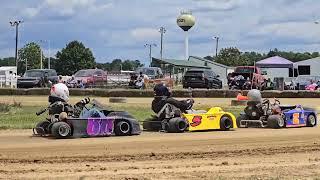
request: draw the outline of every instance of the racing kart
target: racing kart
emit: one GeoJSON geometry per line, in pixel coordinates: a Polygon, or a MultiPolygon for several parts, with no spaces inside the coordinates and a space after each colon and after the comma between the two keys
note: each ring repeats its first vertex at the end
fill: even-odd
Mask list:
{"type": "Polygon", "coordinates": [[[166,103],[158,114],[143,122],[143,129],[147,131],[158,131],[172,133],[181,133],[187,131],[215,130],[217,129],[224,130],[228,130],[231,128],[235,128],[237,127],[236,123],[236,119],[233,114],[224,111],[219,107],[213,107],[207,112],[203,110],[196,110],[190,109],[185,112],[181,112],[178,108],[171,104],[166,103]]]}
{"type": "MultiPolygon", "coordinates": [[[[102,105],[98,101],[94,100],[90,103],[90,99],[88,98],[81,101],[74,106],[72,106],[66,103],[61,101],[51,102],[48,108],[42,110],[36,113],[38,116],[42,114],[47,111],[49,111],[49,116],[43,121],[39,122],[33,130],[34,135],[43,136],[52,136],[56,138],[83,137],[110,136],[110,135],[123,136],[138,135],[141,133],[140,126],[137,120],[127,112],[123,111],[116,111],[104,109],[102,105]]],[[[50,96],[49,101],[50,103],[50,96]]]]}
{"type": "Polygon", "coordinates": [[[275,129],[289,127],[301,127],[305,126],[308,127],[312,127],[317,125],[317,112],[310,108],[304,108],[300,105],[293,105],[295,106],[287,105],[280,105],[280,101],[277,99],[274,100],[274,103],[270,103],[270,99],[263,99],[262,103],[249,101],[246,108],[244,110],[236,120],[238,127],[242,128],[245,127],[266,127],[275,129]]]}
{"type": "Polygon", "coordinates": [[[208,112],[202,111],[193,111],[195,110],[186,111],[189,113],[182,114],[182,118],[183,116],[188,122],[189,127],[188,128],[189,131],[193,131],[212,130],[222,130],[227,131],[231,129],[232,128],[237,128],[235,116],[231,113],[223,111],[220,107],[214,107],[208,110],[208,112]]]}

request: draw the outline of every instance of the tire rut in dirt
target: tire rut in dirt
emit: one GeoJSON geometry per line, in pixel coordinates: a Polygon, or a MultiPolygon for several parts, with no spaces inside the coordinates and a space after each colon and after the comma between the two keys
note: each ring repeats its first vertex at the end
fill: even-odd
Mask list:
{"type": "Polygon", "coordinates": [[[184,159],[211,158],[216,158],[221,157],[221,153],[229,157],[247,156],[260,155],[271,156],[275,154],[293,153],[306,152],[320,152],[320,144],[315,144],[313,145],[288,146],[278,147],[273,147],[249,149],[236,150],[222,151],[217,151],[195,152],[186,152],[164,153],[160,153],[156,154],[152,153],[148,153],[129,155],[116,155],[94,156],[75,156],[67,157],[69,156],[61,157],[51,157],[43,159],[38,160],[30,159],[6,159],[4,158],[0,159],[0,163],[23,163],[27,164],[34,163],[66,163],[89,162],[113,162],[134,161],[167,160],[180,159],[184,159]]]}

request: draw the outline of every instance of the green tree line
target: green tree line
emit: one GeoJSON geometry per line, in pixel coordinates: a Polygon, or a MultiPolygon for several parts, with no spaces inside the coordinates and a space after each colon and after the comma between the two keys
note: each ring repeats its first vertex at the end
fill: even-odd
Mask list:
{"type": "MultiPolygon", "coordinates": [[[[96,62],[92,52],[89,48],[85,47],[84,44],[78,41],[70,41],[62,50],[57,52],[56,56],[50,58],[50,67],[56,70],[58,74],[67,75],[71,75],[79,70],[84,69],[88,69],[97,68],[109,71],[130,70],[134,70],[138,67],[144,66],[139,60],[127,60],[115,59],[110,63],[100,63],[96,62]]],[[[40,46],[36,42],[32,42],[27,44],[22,48],[18,52],[18,74],[22,75],[26,69],[39,69],[41,66],[41,52],[42,54],[42,58],[43,68],[48,68],[49,59],[43,53],[40,46]]],[[[15,58],[13,57],[6,58],[0,59],[0,66],[15,66],[15,58]]]]}

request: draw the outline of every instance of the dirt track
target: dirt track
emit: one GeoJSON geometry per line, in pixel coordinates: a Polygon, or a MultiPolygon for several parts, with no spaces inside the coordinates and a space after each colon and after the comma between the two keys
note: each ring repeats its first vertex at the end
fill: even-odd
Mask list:
{"type": "Polygon", "coordinates": [[[139,136],[58,140],[35,137],[31,137],[31,130],[12,130],[0,131],[0,179],[16,178],[21,179],[47,178],[66,179],[216,179],[237,179],[241,178],[248,179],[255,179],[259,178],[266,179],[300,179],[320,177],[320,127],[309,128],[282,129],[278,130],[270,129],[239,129],[235,131],[223,132],[219,131],[175,134],[153,133],[144,133],[139,136]]]}

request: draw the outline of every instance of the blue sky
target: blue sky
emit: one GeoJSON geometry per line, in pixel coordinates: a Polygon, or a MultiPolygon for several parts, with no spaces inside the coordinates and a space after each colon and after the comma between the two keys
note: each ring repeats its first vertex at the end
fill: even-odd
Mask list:
{"type": "MultiPolygon", "coordinates": [[[[320,17],[319,13],[320,1],[316,0],[183,0],[42,0],[2,0],[0,10],[0,57],[14,56],[14,28],[9,26],[9,21],[17,19],[24,20],[20,28],[20,48],[27,42],[43,40],[50,40],[52,54],[64,47],[70,40],[79,40],[92,50],[98,62],[107,62],[115,58],[130,59],[139,59],[144,62],[148,62],[148,51],[144,47],[144,43],[155,43],[159,46],[153,49],[153,56],[159,57],[160,38],[159,27],[164,26],[167,30],[164,39],[164,57],[182,59],[184,55],[184,33],[176,24],[176,18],[181,10],[187,9],[192,11],[196,19],[196,24],[190,31],[190,55],[203,56],[214,54],[214,42],[211,37],[218,35],[220,39],[220,47],[237,47],[243,51],[253,51],[266,52],[273,48],[291,51],[319,51],[320,45],[320,24],[313,23],[320,17]]],[[[48,54],[48,44],[42,43],[43,50],[48,54]]]]}

